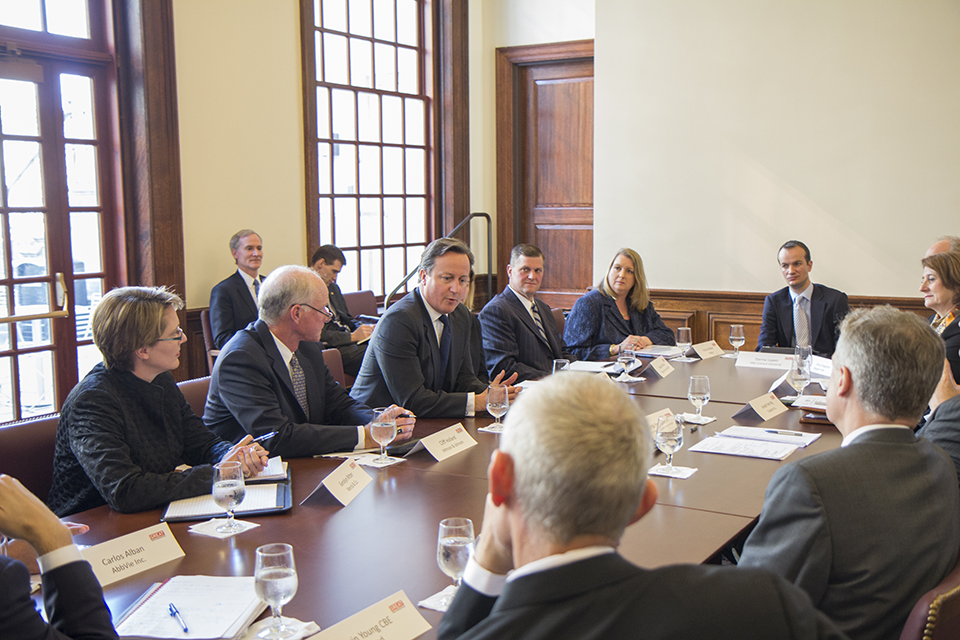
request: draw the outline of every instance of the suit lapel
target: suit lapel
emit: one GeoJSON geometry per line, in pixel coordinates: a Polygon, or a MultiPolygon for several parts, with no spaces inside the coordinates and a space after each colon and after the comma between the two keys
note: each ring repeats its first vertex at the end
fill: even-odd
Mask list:
{"type": "MultiPolygon", "coordinates": [[[[419,289],[415,289],[413,293],[421,313],[424,340],[429,346],[433,377],[434,390],[438,391],[443,389],[444,377],[444,372],[439,371],[440,355],[438,339],[434,326],[429,313],[426,308],[426,304],[422,299],[419,293],[419,289]]],[[[428,372],[424,371],[424,378],[426,381],[428,372]]]]}
{"type": "Polygon", "coordinates": [[[536,298],[536,302],[544,325],[544,330],[548,339],[548,346],[551,352],[551,358],[559,358],[563,350],[560,344],[560,337],[558,331],[554,330],[555,326],[555,321],[553,321],[553,312],[546,303],[536,298]]]}
{"type": "MultiPolygon", "coordinates": [[[[536,324],[527,308],[512,291],[504,291],[503,294],[509,304],[524,325],[532,334],[535,339],[549,348],[549,344],[544,342],[544,340],[537,328],[536,324]]],[[[538,304],[538,311],[540,309],[538,304]]]]}
{"type": "Polygon", "coordinates": [[[793,346],[795,342],[793,319],[793,306],[792,297],[788,287],[782,290],[784,295],[780,302],[781,313],[779,315],[780,319],[781,331],[784,336],[788,344],[782,346],[793,346]]]}
{"type": "MultiPolygon", "coordinates": [[[[255,324],[256,331],[260,342],[268,356],[271,360],[273,372],[286,388],[290,400],[289,404],[299,411],[302,419],[306,418],[297,400],[289,370],[280,353],[276,345],[275,339],[264,321],[257,320],[255,324]]],[[[305,369],[302,364],[301,367],[305,369]]]]}
{"type": "Polygon", "coordinates": [[[307,357],[303,350],[298,349],[299,354],[298,359],[304,374],[305,383],[308,405],[310,412],[309,420],[313,423],[319,424],[323,424],[322,416],[324,415],[323,407],[318,404],[324,395],[320,385],[320,374],[314,367],[311,359],[307,357]]]}
{"type": "Polygon", "coordinates": [[[243,278],[239,272],[235,272],[235,283],[237,290],[239,299],[243,300],[243,303],[248,313],[254,317],[258,316],[258,310],[257,305],[254,301],[252,295],[243,278]]]}
{"type": "Polygon", "coordinates": [[[620,313],[615,300],[604,295],[605,296],[601,296],[604,306],[604,311],[608,321],[624,335],[632,335],[632,329],[629,322],[622,317],[620,313]]]}
{"type": "Polygon", "coordinates": [[[816,343],[816,339],[819,333],[825,310],[826,305],[823,299],[823,294],[822,290],[818,285],[814,285],[814,289],[811,296],[811,302],[810,343],[811,347],[815,347],[816,343]]]}

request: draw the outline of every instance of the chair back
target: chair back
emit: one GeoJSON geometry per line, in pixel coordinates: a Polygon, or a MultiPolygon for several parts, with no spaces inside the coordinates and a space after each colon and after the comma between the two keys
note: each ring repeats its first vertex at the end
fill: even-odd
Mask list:
{"type": "Polygon", "coordinates": [[[191,407],[195,414],[202,417],[204,410],[210,382],[210,376],[203,377],[184,381],[177,383],[187,402],[191,407]]]}
{"type": "Polygon", "coordinates": [[[561,340],[563,337],[565,321],[565,317],[562,309],[556,308],[552,308],[551,311],[555,319],[561,340]]]}
{"type": "Polygon", "coordinates": [[[212,372],[214,362],[219,352],[215,347],[214,339],[208,309],[203,309],[200,314],[202,331],[208,367],[208,374],[212,372]]]}
{"type": "Polygon", "coordinates": [[[339,350],[335,348],[329,348],[322,351],[324,362],[333,377],[342,387],[346,388],[346,383],[341,354],[339,350]]]}
{"type": "Polygon", "coordinates": [[[960,559],[957,566],[933,589],[922,596],[909,615],[904,628],[900,636],[900,640],[943,640],[960,638],[960,559]]]}
{"type": "Polygon", "coordinates": [[[0,427],[0,463],[0,472],[16,478],[28,489],[41,500],[45,501],[52,486],[55,444],[59,414],[49,414],[10,423],[0,427]]]}
{"type": "Polygon", "coordinates": [[[348,311],[353,317],[358,318],[362,315],[375,317],[378,316],[378,312],[375,295],[371,290],[364,290],[361,291],[342,294],[347,307],[348,311]]]}

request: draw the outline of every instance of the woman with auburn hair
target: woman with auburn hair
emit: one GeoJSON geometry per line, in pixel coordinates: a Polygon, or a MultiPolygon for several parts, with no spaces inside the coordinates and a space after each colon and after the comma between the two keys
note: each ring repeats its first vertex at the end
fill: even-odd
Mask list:
{"type": "Polygon", "coordinates": [[[577,300],[565,322],[564,340],[569,350],[582,360],[603,360],[616,355],[622,349],[639,349],[653,344],[666,345],[676,345],[673,333],[663,322],[650,299],[641,258],[633,249],[623,248],[615,255],[606,275],[596,288],[577,300]]]}
{"type": "Polygon", "coordinates": [[[950,251],[928,256],[922,259],[923,273],[920,290],[924,298],[924,305],[935,312],[929,319],[931,325],[944,341],[946,349],[946,358],[950,365],[954,379],[960,381],[960,252],[950,251]]]}

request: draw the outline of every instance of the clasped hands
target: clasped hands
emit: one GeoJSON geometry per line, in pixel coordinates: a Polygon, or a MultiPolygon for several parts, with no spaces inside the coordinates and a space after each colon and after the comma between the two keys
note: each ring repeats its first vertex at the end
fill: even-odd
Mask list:
{"type": "Polygon", "coordinates": [[[240,463],[245,478],[253,477],[260,473],[264,467],[268,465],[269,452],[258,443],[253,442],[254,439],[252,435],[247,435],[230,449],[221,459],[220,462],[236,461],[240,463]]]}

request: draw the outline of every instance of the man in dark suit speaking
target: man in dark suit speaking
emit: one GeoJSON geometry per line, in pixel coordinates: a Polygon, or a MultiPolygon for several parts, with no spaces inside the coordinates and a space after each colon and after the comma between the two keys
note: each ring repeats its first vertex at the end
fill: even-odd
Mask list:
{"type": "Polygon", "coordinates": [[[258,234],[250,229],[242,229],[230,238],[230,249],[237,266],[237,271],[216,285],[212,291],[209,310],[211,327],[216,348],[220,350],[235,333],[257,319],[257,300],[262,280],[259,271],[263,256],[262,240],[258,234]]]}
{"type": "MultiPolygon", "coordinates": [[[[327,289],[319,275],[306,267],[284,266],[274,271],[263,283],[260,294],[260,319],[254,324],[238,332],[225,346],[218,357],[213,370],[203,418],[208,427],[222,438],[234,442],[249,434],[257,437],[276,430],[277,434],[262,444],[274,455],[298,457],[377,446],[369,432],[371,409],[352,399],[333,378],[323,361],[322,348],[318,342],[323,326],[331,318],[327,289]]],[[[397,441],[409,439],[414,426],[414,418],[397,418],[397,441]]],[[[406,412],[399,407],[392,407],[395,416],[406,412]]]]}
{"type": "Polygon", "coordinates": [[[809,249],[803,242],[791,240],[782,245],[777,255],[782,274],[788,286],[765,297],[761,328],[757,350],[767,346],[791,348],[795,346],[811,346],[814,354],[829,358],[835,350],[839,324],[850,309],[846,293],[821,285],[811,283],[809,274],[813,267],[809,249]]]}
{"type": "Polygon", "coordinates": [[[566,349],[549,306],[535,297],[544,276],[544,255],[538,247],[530,244],[519,244],[512,249],[510,264],[506,267],[509,285],[503,291],[488,302],[479,315],[487,370],[492,377],[503,370],[505,375],[518,374],[518,381],[543,378],[551,373],[554,359],[577,359],[566,349]]]}
{"type": "Polygon", "coordinates": [[[827,416],[844,436],[841,447],[781,466],[770,480],[758,524],[745,543],[739,566],[769,568],[806,591],[815,605],[853,638],[869,639],[898,638],[913,605],[955,567],[960,547],[960,491],[953,461],[939,448],[912,433],[938,383],[944,366],[944,343],[918,315],[885,307],[853,311],[842,324],[827,395],[827,416]]]}
{"type": "Polygon", "coordinates": [[[805,593],[765,570],[742,571],[723,567],[673,565],[649,571],[632,564],[615,552],[625,528],[656,505],[657,486],[645,476],[651,457],[651,436],[638,406],[616,385],[603,377],[582,373],[568,373],[549,377],[523,393],[507,415],[504,432],[488,466],[488,492],[481,533],[456,596],[440,623],[438,639],[531,639],[694,638],[782,639],[843,638],[831,623],[814,609],[805,593]]]}

